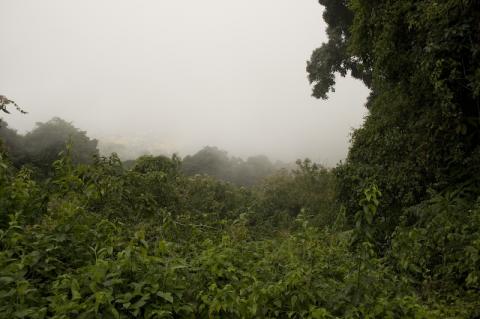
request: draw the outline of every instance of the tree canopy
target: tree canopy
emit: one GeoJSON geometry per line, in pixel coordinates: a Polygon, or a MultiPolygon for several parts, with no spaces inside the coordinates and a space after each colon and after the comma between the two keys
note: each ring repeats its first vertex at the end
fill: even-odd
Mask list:
{"type": "Polygon", "coordinates": [[[325,7],[324,18],[328,25],[327,32],[329,40],[314,52],[307,66],[310,81],[313,85],[313,95],[318,98],[327,98],[327,93],[334,90],[335,76],[351,74],[355,78],[362,80],[371,91],[366,106],[369,112],[364,125],[353,133],[351,148],[346,162],[336,170],[341,177],[339,195],[351,212],[355,211],[355,206],[365,186],[373,182],[377,183],[383,191],[383,208],[389,212],[385,219],[389,220],[388,227],[391,231],[398,221],[400,209],[417,203],[426,198],[428,189],[440,191],[479,176],[480,168],[480,76],[480,10],[478,1],[420,1],[414,0],[381,2],[357,0],[349,1],[334,1],[320,0],[325,7]]]}
{"type": "Polygon", "coordinates": [[[281,163],[273,164],[265,155],[252,156],[244,160],[240,158],[230,157],[227,152],[216,147],[207,146],[196,153],[185,157],[182,162],[182,170],[186,175],[204,174],[226,181],[234,183],[241,186],[252,186],[259,183],[261,180],[270,175],[283,166],[281,163]]]}
{"type": "Polygon", "coordinates": [[[14,164],[18,167],[25,164],[29,164],[41,169],[42,173],[47,173],[51,165],[58,157],[61,152],[66,150],[69,143],[71,146],[72,160],[76,163],[92,163],[94,155],[98,155],[97,143],[99,142],[95,139],[90,139],[85,131],[81,131],[70,123],[57,117],[43,123],[37,123],[35,128],[31,131],[24,135],[20,135],[15,131],[9,128],[6,122],[0,129],[0,137],[4,140],[5,146],[10,157],[14,164]]]}
{"type": "Polygon", "coordinates": [[[383,318],[480,318],[480,129],[479,86],[480,2],[469,0],[408,0],[402,1],[322,0],[329,41],[314,52],[307,66],[314,96],[325,99],[334,89],[336,74],[358,77],[372,90],[366,105],[369,112],[362,127],[353,132],[348,158],[332,170],[306,159],[296,161],[297,168],[272,171],[275,166],[265,156],[236,159],[216,147],[207,147],[182,161],[178,156],[144,156],[124,164],[116,154],[107,157],[97,156],[96,142],[71,124],[56,117],[23,136],[5,125],[0,131],[6,147],[0,150],[0,317],[41,319],[90,318],[280,318],[284,319],[383,318]],[[50,174],[35,176],[34,170],[40,167],[50,174]]]}

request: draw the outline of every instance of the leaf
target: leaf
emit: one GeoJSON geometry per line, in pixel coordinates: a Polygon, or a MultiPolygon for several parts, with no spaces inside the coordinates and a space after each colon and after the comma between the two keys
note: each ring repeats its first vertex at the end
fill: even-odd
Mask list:
{"type": "Polygon", "coordinates": [[[297,302],[298,297],[295,295],[294,294],[291,298],[291,301],[292,307],[296,307],[295,306],[297,302]]]}
{"type": "Polygon", "coordinates": [[[75,279],[74,278],[71,282],[71,288],[70,286],[72,296],[72,300],[76,300],[81,299],[81,293],[79,292],[80,288],[77,280],[75,279]]]}
{"type": "Polygon", "coordinates": [[[156,293],[158,294],[157,295],[170,303],[173,303],[174,300],[172,294],[168,292],[164,292],[160,291],[156,293]]]}

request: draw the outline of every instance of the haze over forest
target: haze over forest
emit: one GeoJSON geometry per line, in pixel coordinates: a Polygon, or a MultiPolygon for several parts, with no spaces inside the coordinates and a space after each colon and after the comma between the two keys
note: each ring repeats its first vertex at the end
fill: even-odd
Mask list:
{"type": "Polygon", "coordinates": [[[0,195],[0,319],[131,318],[332,319],[388,318],[395,319],[480,319],[480,1],[470,0],[310,0],[184,1],[152,0],[24,1],[4,0],[0,2],[0,195]]]}
{"type": "Polygon", "coordinates": [[[65,1],[61,0],[27,1],[2,0],[0,4],[0,35],[3,49],[0,53],[0,86],[4,95],[10,96],[27,111],[28,115],[12,114],[8,119],[9,126],[23,133],[32,129],[36,122],[45,122],[56,115],[72,123],[100,141],[100,146],[110,143],[121,143],[138,152],[193,154],[206,145],[217,146],[235,156],[266,155],[273,160],[291,161],[306,157],[331,166],[346,157],[351,129],[360,126],[366,111],[364,105],[368,91],[361,82],[347,77],[338,79],[335,92],[328,101],[313,99],[304,68],[312,50],[327,39],[321,8],[315,0],[303,1],[284,0],[240,1],[223,0],[195,1],[144,1],[140,2],[112,0],[65,1]]]}

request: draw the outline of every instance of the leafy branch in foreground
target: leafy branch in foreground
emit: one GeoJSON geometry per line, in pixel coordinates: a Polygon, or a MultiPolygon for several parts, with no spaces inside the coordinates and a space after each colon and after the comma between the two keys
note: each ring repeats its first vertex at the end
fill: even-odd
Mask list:
{"type": "Polygon", "coordinates": [[[28,113],[25,111],[17,105],[17,103],[12,100],[8,99],[6,96],[2,95],[0,95],[0,111],[2,111],[8,114],[10,114],[10,111],[6,108],[10,105],[14,106],[16,110],[23,114],[24,114],[28,113]]]}

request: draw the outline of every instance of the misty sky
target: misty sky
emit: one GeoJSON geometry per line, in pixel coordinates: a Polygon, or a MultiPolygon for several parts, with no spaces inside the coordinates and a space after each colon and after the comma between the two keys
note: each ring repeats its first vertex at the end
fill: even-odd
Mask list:
{"type": "Polygon", "coordinates": [[[28,111],[28,115],[17,114],[4,118],[22,133],[32,128],[35,122],[46,121],[54,116],[62,117],[100,140],[143,144],[155,151],[178,152],[182,155],[195,152],[205,145],[217,146],[236,156],[264,154],[274,159],[289,161],[306,156],[331,166],[346,156],[351,128],[360,126],[365,112],[364,105],[368,91],[360,82],[352,79],[339,79],[335,92],[328,101],[314,99],[311,95],[305,67],[312,51],[326,40],[322,9],[316,0],[138,0],[0,0],[0,93],[14,100],[28,111]]]}

